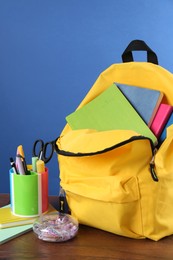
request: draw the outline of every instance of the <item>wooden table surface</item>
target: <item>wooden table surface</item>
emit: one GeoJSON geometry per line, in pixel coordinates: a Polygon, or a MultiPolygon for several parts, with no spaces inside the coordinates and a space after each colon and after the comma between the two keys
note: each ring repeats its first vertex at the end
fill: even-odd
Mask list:
{"type": "MultiPolygon", "coordinates": [[[[13,260],[38,259],[42,260],[47,259],[55,259],[66,260],[70,259],[79,260],[88,260],[92,259],[97,260],[107,259],[109,260],[113,259],[120,260],[151,260],[155,259],[160,260],[173,260],[173,236],[164,238],[157,242],[146,239],[139,240],[122,237],[100,230],[82,225],[80,225],[78,235],[71,240],[61,243],[52,243],[39,240],[35,235],[33,231],[31,231],[12,240],[4,244],[0,245],[0,259],[7,260],[5,259],[13,260]]],[[[0,197],[0,207],[9,203],[9,195],[1,194],[0,197]]],[[[57,197],[51,196],[49,199],[50,203],[57,207],[57,197]]]]}

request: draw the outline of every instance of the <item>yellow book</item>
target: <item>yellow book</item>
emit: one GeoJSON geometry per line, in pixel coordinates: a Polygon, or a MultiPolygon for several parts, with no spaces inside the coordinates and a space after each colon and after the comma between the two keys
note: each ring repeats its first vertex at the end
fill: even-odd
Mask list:
{"type": "MultiPolygon", "coordinates": [[[[33,217],[27,218],[29,217],[23,217],[17,216],[12,214],[11,209],[9,204],[7,207],[4,207],[0,208],[0,229],[8,228],[11,227],[20,226],[24,225],[31,224],[35,221],[37,217],[33,217]]],[[[54,212],[56,212],[56,210],[53,206],[49,204],[49,206],[48,211],[43,214],[54,212]]]]}

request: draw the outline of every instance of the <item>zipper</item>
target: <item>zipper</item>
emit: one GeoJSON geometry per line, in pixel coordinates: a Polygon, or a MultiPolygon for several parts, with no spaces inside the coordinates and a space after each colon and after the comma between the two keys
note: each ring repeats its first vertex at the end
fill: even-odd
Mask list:
{"type": "Polygon", "coordinates": [[[60,155],[67,156],[77,157],[90,156],[105,153],[120,147],[134,141],[141,140],[149,140],[150,142],[151,148],[153,152],[155,148],[153,143],[151,139],[147,137],[141,136],[134,136],[124,141],[112,146],[99,151],[86,153],[77,153],[61,150],[60,150],[56,144],[56,142],[58,139],[58,137],[55,141],[55,149],[56,153],[60,155]]]}
{"type": "Polygon", "coordinates": [[[58,197],[58,203],[59,201],[58,205],[58,209],[60,213],[65,213],[69,214],[70,213],[67,201],[66,199],[66,195],[64,190],[61,186],[60,189],[58,197]]]}
{"type": "Polygon", "coordinates": [[[107,152],[108,152],[115,149],[127,144],[134,141],[141,140],[149,140],[152,153],[152,158],[150,162],[150,170],[151,176],[153,180],[153,181],[158,182],[159,179],[158,179],[155,168],[155,155],[157,151],[157,150],[152,141],[150,138],[142,136],[134,136],[124,141],[112,146],[99,151],[87,153],[75,153],[67,151],[61,150],[58,147],[56,143],[57,143],[58,137],[55,141],[55,149],[56,153],[60,155],[74,157],[78,157],[91,156],[101,154],[107,152]]]}
{"type": "Polygon", "coordinates": [[[156,182],[160,181],[159,180],[156,174],[155,165],[155,156],[157,152],[157,151],[156,147],[153,152],[153,154],[152,158],[150,162],[150,169],[151,175],[154,181],[156,182]]]}

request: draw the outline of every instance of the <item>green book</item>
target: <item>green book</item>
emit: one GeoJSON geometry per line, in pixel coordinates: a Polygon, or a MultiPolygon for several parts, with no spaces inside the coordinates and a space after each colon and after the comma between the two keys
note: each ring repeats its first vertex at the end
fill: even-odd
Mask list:
{"type": "Polygon", "coordinates": [[[132,130],[143,136],[148,137],[152,140],[154,144],[157,144],[157,139],[156,137],[133,107],[119,89],[113,84],[94,99],[82,107],[78,109],[66,117],[67,122],[73,130],[82,129],[95,129],[99,131],[119,129],[124,130],[132,130]]]}

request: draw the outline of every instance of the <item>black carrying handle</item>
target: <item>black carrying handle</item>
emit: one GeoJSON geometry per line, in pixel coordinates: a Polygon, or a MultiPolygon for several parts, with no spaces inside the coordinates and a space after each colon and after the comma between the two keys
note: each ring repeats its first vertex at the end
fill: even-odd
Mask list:
{"type": "Polygon", "coordinates": [[[132,51],[146,51],[147,53],[147,61],[158,65],[158,60],[157,56],[153,50],[149,48],[149,47],[144,41],[140,40],[134,40],[132,41],[131,41],[125,50],[122,55],[122,61],[125,62],[129,62],[133,61],[133,58],[132,51]]]}

